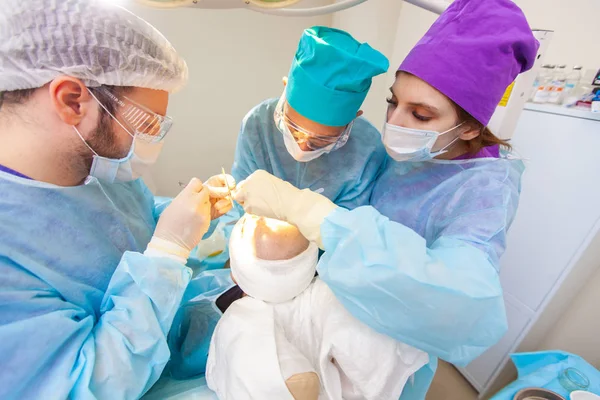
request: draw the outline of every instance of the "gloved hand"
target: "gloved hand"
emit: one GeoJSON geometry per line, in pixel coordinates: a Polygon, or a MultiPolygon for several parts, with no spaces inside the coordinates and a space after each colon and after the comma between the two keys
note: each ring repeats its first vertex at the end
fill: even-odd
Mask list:
{"type": "Polygon", "coordinates": [[[232,191],[235,189],[236,185],[235,179],[230,175],[219,174],[211,177],[204,184],[209,191],[211,206],[211,218],[214,220],[225,214],[231,210],[233,206],[232,200],[229,195],[228,185],[232,191]]]}
{"type": "Polygon", "coordinates": [[[209,191],[198,178],[193,178],[189,183],[163,212],[160,217],[153,237],[148,247],[160,251],[182,258],[186,261],[191,251],[200,241],[209,228],[211,219],[211,207],[209,195],[209,191]]]}
{"type": "Polygon", "coordinates": [[[307,239],[316,243],[319,247],[323,248],[321,240],[320,227],[326,216],[330,214],[337,206],[326,197],[307,189],[301,190],[263,170],[257,170],[246,179],[238,185],[234,193],[234,199],[241,204],[246,212],[257,215],[286,221],[297,226],[300,231],[307,239]]]}

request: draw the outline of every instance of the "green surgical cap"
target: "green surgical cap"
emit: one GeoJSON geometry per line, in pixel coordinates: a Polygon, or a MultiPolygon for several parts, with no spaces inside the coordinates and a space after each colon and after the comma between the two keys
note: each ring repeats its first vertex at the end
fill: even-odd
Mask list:
{"type": "Polygon", "coordinates": [[[360,43],[349,34],[341,30],[320,26],[304,30],[288,78],[286,93],[287,100],[292,108],[306,118],[327,126],[345,126],[355,118],[369,90],[373,77],[386,72],[389,66],[389,61],[385,56],[365,43],[360,43]]]}

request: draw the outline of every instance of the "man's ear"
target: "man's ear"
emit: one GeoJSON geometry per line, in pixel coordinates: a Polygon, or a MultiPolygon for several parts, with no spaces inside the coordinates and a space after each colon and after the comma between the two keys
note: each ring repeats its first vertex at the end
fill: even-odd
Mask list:
{"type": "Polygon", "coordinates": [[[74,126],[79,124],[89,111],[92,104],[90,95],[84,83],[80,80],[76,78],[68,76],[61,76],[54,79],[49,86],[49,92],[52,104],[59,118],[66,124],[74,126]]]}

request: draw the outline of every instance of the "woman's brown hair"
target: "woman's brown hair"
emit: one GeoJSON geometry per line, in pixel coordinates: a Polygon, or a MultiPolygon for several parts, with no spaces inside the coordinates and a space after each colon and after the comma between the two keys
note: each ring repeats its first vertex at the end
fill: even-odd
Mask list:
{"type": "Polygon", "coordinates": [[[452,102],[457,112],[459,120],[474,129],[479,130],[479,135],[474,139],[465,141],[468,147],[468,153],[472,155],[476,154],[483,148],[490,146],[498,145],[506,150],[511,150],[512,146],[506,141],[494,135],[487,126],[485,126],[454,102],[452,102]]]}

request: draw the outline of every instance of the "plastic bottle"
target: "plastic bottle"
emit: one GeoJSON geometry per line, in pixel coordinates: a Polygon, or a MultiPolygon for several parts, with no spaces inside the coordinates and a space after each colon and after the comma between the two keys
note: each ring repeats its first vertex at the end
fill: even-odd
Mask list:
{"type": "Polygon", "coordinates": [[[561,104],[563,98],[563,94],[566,84],[567,77],[566,70],[566,65],[560,65],[556,71],[552,80],[552,87],[549,93],[548,99],[548,103],[555,104],[561,104]]]}
{"type": "Polygon", "coordinates": [[[553,74],[554,66],[546,64],[542,66],[542,69],[536,80],[537,82],[537,86],[536,90],[533,95],[532,100],[533,102],[542,104],[547,102],[549,96],[553,74]]]}
{"type": "Polygon", "coordinates": [[[594,95],[594,96],[591,103],[591,111],[595,113],[600,113],[600,91],[597,91],[594,95]]]}
{"type": "Polygon", "coordinates": [[[540,86],[540,79],[542,74],[543,68],[542,66],[542,69],[536,76],[534,80],[533,85],[529,99],[529,101],[533,101],[536,94],[539,86],[540,86]]]}
{"type": "Polygon", "coordinates": [[[569,105],[573,103],[573,100],[577,101],[576,89],[581,81],[582,75],[582,66],[574,66],[573,69],[567,76],[563,97],[563,105],[569,105]]]}
{"type": "Polygon", "coordinates": [[[222,221],[220,221],[214,231],[212,235],[208,238],[201,241],[198,246],[196,255],[199,261],[202,261],[208,258],[216,256],[220,254],[225,250],[227,245],[227,241],[226,236],[224,231],[225,227],[225,223],[222,221]]]}

